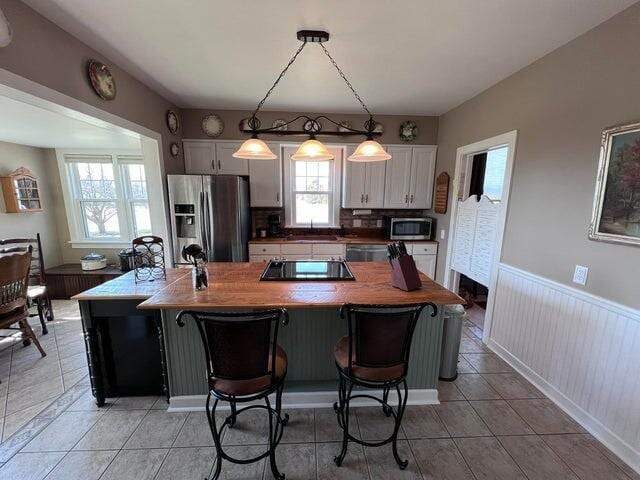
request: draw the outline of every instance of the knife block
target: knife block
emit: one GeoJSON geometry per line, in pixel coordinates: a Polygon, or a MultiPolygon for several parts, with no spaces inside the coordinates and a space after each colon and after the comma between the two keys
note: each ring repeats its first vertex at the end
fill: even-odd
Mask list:
{"type": "Polygon", "coordinates": [[[392,274],[392,285],[395,287],[405,291],[411,291],[419,289],[422,286],[418,271],[412,256],[408,255],[396,258],[391,260],[392,274]]]}

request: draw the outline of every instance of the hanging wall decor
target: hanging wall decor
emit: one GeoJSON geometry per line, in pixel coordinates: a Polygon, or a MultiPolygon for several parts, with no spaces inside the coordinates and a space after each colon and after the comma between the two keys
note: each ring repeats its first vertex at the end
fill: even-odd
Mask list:
{"type": "Polygon", "coordinates": [[[437,178],[435,184],[435,193],[434,212],[438,214],[444,214],[447,212],[448,204],[449,182],[450,178],[447,172],[442,172],[437,178]]]}
{"type": "Polygon", "coordinates": [[[116,96],[116,85],[115,80],[108,67],[100,61],[94,60],[89,60],[87,67],[89,79],[94,90],[103,100],[114,100],[116,96]]]}
{"type": "Polygon", "coordinates": [[[600,155],[592,217],[589,233],[589,239],[635,245],[640,246],[640,123],[633,123],[606,129],[602,132],[600,155]]]}
{"type": "Polygon", "coordinates": [[[172,110],[168,110],[166,114],[166,120],[167,126],[170,132],[175,135],[179,132],[180,126],[180,121],[178,115],[172,110]]]}
{"type": "Polygon", "coordinates": [[[414,141],[418,134],[418,128],[415,122],[411,121],[406,121],[400,125],[399,134],[401,140],[407,142],[414,141]]]}
{"type": "Polygon", "coordinates": [[[180,147],[179,146],[176,142],[172,142],[170,145],[170,152],[171,154],[174,158],[178,156],[180,151],[180,147]]]}
{"type": "Polygon", "coordinates": [[[209,114],[202,118],[202,129],[205,134],[206,135],[213,138],[220,136],[224,129],[224,124],[222,120],[218,115],[214,114],[209,114]]]}

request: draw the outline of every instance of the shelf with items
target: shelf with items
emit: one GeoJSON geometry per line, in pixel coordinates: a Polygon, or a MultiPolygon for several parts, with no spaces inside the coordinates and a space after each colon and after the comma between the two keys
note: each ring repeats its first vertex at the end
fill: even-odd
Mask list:
{"type": "Polygon", "coordinates": [[[0,182],[2,189],[7,213],[24,213],[42,211],[43,207],[41,194],[37,178],[25,167],[20,167],[8,175],[0,177],[0,182]]]}

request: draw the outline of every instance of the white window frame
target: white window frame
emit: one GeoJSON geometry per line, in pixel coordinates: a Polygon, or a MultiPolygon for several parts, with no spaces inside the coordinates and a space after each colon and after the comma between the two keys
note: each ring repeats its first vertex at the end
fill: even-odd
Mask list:
{"type": "MultiPolygon", "coordinates": [[[[108,149],[56,149],[56,155],[62,188],[66,213],[70,236],[70,243],[73,248],[82,248],[102,246],[110,248],[123,248],[131,246],[131,241],[135,236],[132,204],[145,200],[131,199],[125,183],[126,174],[124,166],[133,163],[145,166],[145,177],[147,185],[147,198],[146,203],[150,206],[150,190],[148,170],[141,151],[108,149]],[[120,237],[109,239],[99,239],[89,238],[86,234],[84,219],[80,206],[81,202],[77,186],[78,182],[73,164],[84,160],[109,163],[113,166],[116,194],[115,202],[118,213],[120,232],[120,237]]],[[[152,221],[152,215],[150,209],[150,216],[152,221]]]]}
{"type": "MultiPolygon", "coordinates": [[[[330,180],[329,205],[329,223],[319,223],[313,222],[313,227],[328,228],[340,228],[340,222],[341,191],[342,177],[342,163],[345,156],[346,149],[346,145],[324,144],[336,154],[336,158],[330,162],[332,166],[330,180]]],[[[280,144],[281,156],[284,160],[285,214],[285,228],[309,228],[311,224],[302,224],[295,222],[295,184],[294,165],[295,161],[290,159],[290,155],[300,146],[300,142],[296,144],[280,144]]]]}

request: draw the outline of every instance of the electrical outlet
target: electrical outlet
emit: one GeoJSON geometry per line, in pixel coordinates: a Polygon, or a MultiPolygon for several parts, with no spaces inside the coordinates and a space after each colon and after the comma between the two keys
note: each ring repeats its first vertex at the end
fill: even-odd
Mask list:
{"type": "Polygon", "coordinates": [[[382,219],[378,219],[376,222],[376,226],[379,228],[383,226],[383,221],[382,219]]]}
{"type": "Polygon", "coordinates": [[[444,240],[446,237],[446,231],[445,229],[441,229],[440,234],[440,239],[444,240]]]}
{"type": "Polygon", "coordinates": [[[586,284],[588,273],[589,268],[585,266],[580,265],[576,265],[573,278],[573,282],[580,285],[586,285],[586,284]]]}
{"type": "Polygon", "coordinates": [[[360,227],[362,226],[362,222],[361,219],[353,219],[353,227],[356,228],[360,227]]]}

